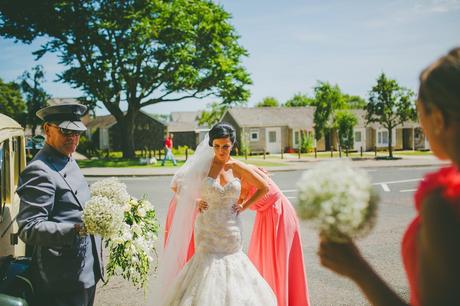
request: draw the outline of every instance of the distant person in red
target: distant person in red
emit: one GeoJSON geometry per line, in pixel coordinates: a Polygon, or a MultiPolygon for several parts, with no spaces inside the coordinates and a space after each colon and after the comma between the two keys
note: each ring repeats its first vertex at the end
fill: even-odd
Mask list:
{"type": "Polygon", "coordinates": [[[168,160],[172,160],[172,161],[175,167],[177,164],[172,152],[173,144],[173,134],[168,133],[164,142],[165,154],[164,158],[162,162],[162,166],[164,166],[167,159],[168,160]]]}

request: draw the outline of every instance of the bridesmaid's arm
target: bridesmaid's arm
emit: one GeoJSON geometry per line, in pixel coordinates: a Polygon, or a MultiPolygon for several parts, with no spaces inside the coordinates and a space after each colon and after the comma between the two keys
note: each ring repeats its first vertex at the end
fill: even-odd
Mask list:
{"type": "Polygon", "coordinates": [[[250,185],[254,186],[257,190],[250,198],[245,200],[242,204],[242,206],[240,209],[236,209],[237,211],[241,211],[246,209],[263,197],[269,190],[269,186],[266,180],[265,180],[252,169],[247,165],[241,162],[234,160],[230,160],[225,166],[226,170],[231,168],[236,176],[242,180],[246,181],[250,185]]]}
{"type": "Polygon", "coordinates": [[[348,243],[336,243],[327,241],[322,239],[320,243],[320,247],[318,253],[322,265],[343,276],[349,277],[358,285],[372,305],[377,305],[386,306],[390,305],[394,306],[407,305],[386,283],[375,271],[363,257],[356,246],[352,241],[348,243]]]}
{"type": "Polygon", "coordinates": [[[452,206],[442,197],[440,190],[432,192],[423,202],[420,210],[421,222],[420,233],[418,239],[420,263],[420,276],[418,281],[420,288],[421,305],[460,305],[460,222],[455,213],[452,206]]]}

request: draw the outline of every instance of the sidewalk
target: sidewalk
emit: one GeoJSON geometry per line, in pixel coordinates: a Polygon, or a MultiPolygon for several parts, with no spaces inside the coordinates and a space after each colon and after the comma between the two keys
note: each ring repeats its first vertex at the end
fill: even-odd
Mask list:
{"type": "MultiPolygon", "coordinates": [[[[83,168],[82,171],[86,177],[110,177],[114,176],[119,177],[156,176],[172,176],[180,167],[148,168],[132,168],[128,167],[118,168],[98,168],[83,168]]],[[[364,168],[403,167],[424,167],[435,166],[437,167],[447,165],[447,163],[439,160],[433,156],[405,156],[401,159],[395,160],[376,160],[371,158],[351,161],[354,166],[364,168]]],[[[269,172],[292,171],[305,170],[311,168],[321,162],[325,162],[335,160],[340,160],[340,158],[323,158],[319,159],[309,158],[305,158],[301,159],[293,159],[287,160],[283,166],[277,166],[265,167],[269,172]]],[[[342,158],[344,161],[346,158],[342,158]]]]}

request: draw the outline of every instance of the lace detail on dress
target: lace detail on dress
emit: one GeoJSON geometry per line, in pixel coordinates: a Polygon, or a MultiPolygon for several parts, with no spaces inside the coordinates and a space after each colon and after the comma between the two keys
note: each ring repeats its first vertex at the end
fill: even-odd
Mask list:
{"type": "Polygon", "coordinates": [[[241,224],[240,220],[234,211],[233,206],[237,201],[239,197],[241,189],[240,181],[236,178],[222,186],[213,178],[208,177],[203,185],[201,192],[203,198],[208,204],[208,209],[197,217],[195,228],[195,243],[197,252],[218,253],[230,254],[241,250],[242,245],[241,228],[241,224]]]}

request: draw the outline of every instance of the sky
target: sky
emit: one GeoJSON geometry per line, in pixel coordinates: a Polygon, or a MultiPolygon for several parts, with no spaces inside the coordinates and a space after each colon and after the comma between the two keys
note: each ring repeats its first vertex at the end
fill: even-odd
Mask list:
{"type": "MultiPolygon", "coordinates": [[[[242,60],[254,83],[249,87],[251,94],[248,105],[252,106],[267,96],[271,96],[283,103],[297,93],[312,95],[314,85],[320,80],[339,85],[344,93],[367,97],[379,74],[383,72],[403,86],[417,91],[419,71],[454,47],[460,46],[460,0],[285,0],[217,0],[232,16],[231,22],[240,36],[239,43],[248,50],[250,56],[242,60]]],[[[54,54],[48,54],[36,63],[32,54],[44,40],[27,45],[0,38],[0,78],[6,81],[14,81],[25,71],[38,64],[43,65],[46,73],[45,89],[54,97],[78,97],[83,93],[64,83],[55,82],[56,74],[64,70],[54,54]]],[[[203,109],[211,102],[218,99],[208,99],[161,103],[145,108],[146,112],[167,114],[173,111],[191,111],[203,109]]],[[[96,111],[100,115],[109,113],[103,108],[96,111]]]]}

